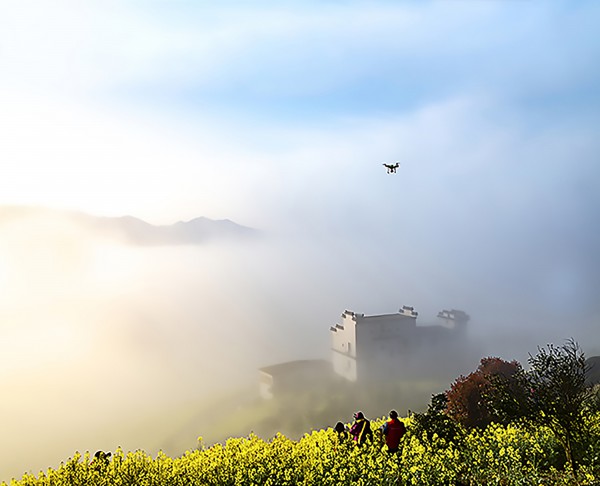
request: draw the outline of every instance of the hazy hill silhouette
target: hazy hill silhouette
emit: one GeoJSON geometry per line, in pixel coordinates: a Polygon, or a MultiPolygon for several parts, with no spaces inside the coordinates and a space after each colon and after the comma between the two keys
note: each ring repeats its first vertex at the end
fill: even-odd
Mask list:
{"type": "Polygon", "coordinates": [[[154,225],[132,216],[112,217],[102,217],[79,212],[65,211],[44,208],[15,206],[1,206],[0,211],[0,226],[10,223],[45,222],[60,221],[74,224],[77,228],[91,230],[101,235],[112,236],[131,244],[148,246],[155,245],[172,245],[201,244],[208,241],[245,238],[256,235],[258,231],[252,228],[240,225],[227,219],[221,220],[214,220],[204,217],[200,217],[187,221],[182,221],[169,225],[154,225]]]}
{"type": "Polygon", "coordinates": [[[181,221],[171,225],[153,225],[132,216],[125,216],[116,218],[104,217],[92,217],[85,215],[79,217],[82,222],[91,226],[95,229],[105,232],[110,232],[118,236],[122,236],[131,243],[139,245],[166,245],[197,244],[216,239],[229,239],[249,236],[256,232],[253,229],[239,225],[229,220],[213,220],[203,217],[199,217],[186,222],[181,221]]]}
{"type": "Polygon", "coordinates": [[[600,356],[594,356],[586,359],[586,365],[588,368],[586,375],[586,380],[588,384],[600,384],[600,356]]]}

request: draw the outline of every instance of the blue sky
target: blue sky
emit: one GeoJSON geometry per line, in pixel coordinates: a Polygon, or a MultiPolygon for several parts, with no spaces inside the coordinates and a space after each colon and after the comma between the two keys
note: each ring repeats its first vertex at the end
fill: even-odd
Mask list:
{"type": "Polygon", "coordinates": [[[476,280],[499,271],[492,263],[502,254],[513,270],[505,281],[511,281],[536,247],[555,248],[580,283],[562,297],[590,293],[590,268],[597,268],[594,252],[587,254],[599,237],[592,222],[598,215],[599,36],[596,31],[600,7],[595,1],[485,1],[389,2],[233,2],[36,2],[0,2],[0,122],[4,135],[0,143],[0,203],[48,205],[106,215],[131,214],[157,224],[202,216],[227,219],[273,231],[289,231],[314,245],[339,239],[349,227],[361,229],[356,242],[372,239],[446,263],[448,275],[460,268],[476,280]],[[396,176],[385,175],[381,163],[399,159],[403,165],[396,176]],[[474,254],[487,248],[480,257],[482,265],[468,265],[474,254]],[[439,242],[439,234],[465,235],[439,242]]]}
{"type": "MultiPolygon", "coordinates": [[[[331,183],[334,173],[349,165],[362,178],[384,160],[413,157],[427,145],[436,144],[439,130],[469,148],[470,135],[517,138],[519,143],[540,139],[551,133],[589,137],[598,118],[599,40],[594,30],[600,9],[594,2],[465,1],[439,2],[288,2],[285,7],[271,2],[219,2],[171,2],[55,2],[3,2],[1,67],[5,109],[2,124],[10,129],[8,139],[0,148],[4,161],[18,160],[22,169],[4,168],[9,191],[3,191],[3,203],[28,201],[107,213],[134,213],[158,222],[201,214],[267,224],[254,213],[268,212],[288,186],[310,182],[307,166],[331,183]],[[198,187],[214,196],[211,204],[194,194],[192,185],[177,188],[177,178],[203,180],[198,187]],[[439,121],[439,126],[422,126],[409,143],[402,139],[426,112],[439,121]],[[231,171],[238,171],[250,186],[231,183],[231,171]],[[44,140],[36,149],[25,146],[30,138],[44,140]],[[249,205],[253,190],[265,199],[249,205]],[[268,173],[282,190],[271,191],[268,173]],[[45,182],[30,186],[37,173],[45,182]],[[348,151],[337,147],[348,136],[348,151]],[[126,195],[137,190],[137,205],[126,195]],[[115,198],[114,204],[107,203],[108,192],[115,198]]],[[[541,159],[525,162],[540,180],[549,181],[558,174],[541,159]]],[[[441,170],[469,171],[462,160],[431,160],[441,170]]],[[[504,174],[511,161],[479,160],[476,164],[504,174]]],[[[369,179],[369,190],[378,191],[379,179],[369,179]]],[[[405,163],[419,168],[419,161],[405,163]]],[[[571,159],[569,165],[585,162],[571,159]]]]}
{"type": "MultiPolygon", "coordinates": [[[[476,95],[496,98],[503,103],[522,105],[531,109],[555,106],[588,99],[597,83],[598,72],[592,61],[599,52],[594,27],[598,8],[592,4],[575,6],[566,3],[506,2],[469,2],[408,3],[391,2],[297,5],[288,8],[256,7],[214,11],[198,8],[170,16],[160,8],[157,14],[165,13],[174,31],[193,42],[192,46],[173,45],[173,50],[155,56],[152,61],[166,70],[150,79],[143,79],[132,85],[132,92],[141,91],[150,98],[183,104],[196,109],[206,106],[221,110],[224,105],[254,118],[262,112],[273,117],[318,119],[345,116],[374,116],[408,111],[455,96],[476,95]],[[206,51],[206,43],[210,43],[210,55],[206,51]]],[[[161,32],[170,40],[174,34],[166,29],[161,32]]]]}
{"type": "Polygon", "coordinates": [[[545,234],[571,260],[599,236],[590,221],[598,215],[599,38],[595,28],[600,15],[600,6],[594,1],[487,1],[429,2],[287,2],[149,2],[1,2],[0,21],[1,123],[5,135],[0,143],[2,204],[39,204],[109,215],[131,214],[158,224],[201,216],[228,219],[269,230],[295,233],[314,245],[337,238],[349,227],[361,228],[362,234],[412,252],[418,249],[453,268],[471,268],[464,260],[477,248],[490,248],[481,261],[491,262],[500,247],[508,259],[524,260],[545,234]],[[399,159],[403,166],[395,177],[386,176],[381,163],[399,159]],[[469,235],[439,244],[439,232],[469,235]]]}

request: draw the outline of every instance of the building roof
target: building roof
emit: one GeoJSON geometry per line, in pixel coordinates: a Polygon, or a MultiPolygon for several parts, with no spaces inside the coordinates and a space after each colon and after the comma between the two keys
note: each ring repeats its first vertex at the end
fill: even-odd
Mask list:
{"type": "Polygon", "coordinates": [[[464,311],[455,309],[449,310],[444,309],[437,314],[439,318],[455,320],[459,321],[466,322],[470,320],[470,316],[464,311]]]}
{"type": "MultiPolygon", "coordinates": [[[[349,310],[345,310],[342,314],[342,318],[348,317],[368,319],[372,318],[385,317],[400,316],[417,317],[419,313],[414,310],[414,307],[410,306],[403,305],[398,311],[397,313],[380,314],[366,315],[363,313],[357,313],[349,310]]],[[[332,331],[335,329],[331,329],[332,331]]]]}
{"type": "Polygon", "coordinates": [[[299,360],[286,362],[259,368],[259,371],[274,376],[279,376],[301,372],[327,372],[331,370],[331,364],[328,360],[316,359],[314,360],[299,360]]]}

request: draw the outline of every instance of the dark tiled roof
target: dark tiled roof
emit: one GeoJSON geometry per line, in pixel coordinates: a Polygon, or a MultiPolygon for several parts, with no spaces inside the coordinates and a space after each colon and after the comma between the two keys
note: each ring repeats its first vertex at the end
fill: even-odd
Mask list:
{"type": "Polygon", "coordinates": [[[330,362],[326,360],[297,360],[295,361],[291,361],[259,368],[259,371],[271,375],[284,375],[301,371],[308,372],[327,372],[331,371],[332,367],[330,362]]]}

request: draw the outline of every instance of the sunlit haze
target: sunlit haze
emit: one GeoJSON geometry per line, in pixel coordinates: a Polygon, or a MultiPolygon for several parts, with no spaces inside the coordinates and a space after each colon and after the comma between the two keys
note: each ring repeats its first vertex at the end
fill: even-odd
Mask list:
{"type": "Polygon", "coordinates": [[[174,437],[194,438],[206,432],[192,428],[194,409],[238,388],[256,391],[257,368],[294,359],[330,358],[329,328],[344,309],[373,314],[396,312],[401,305],[415,306],[423,323],[433,322],[441,308],[464,309],[471,317],[469,332],[483,354],[524,361],[539,345],[576,338],[587,355],[599,354],[600,244],[600,63],[600,3],[593,1],[447,1],[249,2],[0,0],[0,339],[0,390],[0,481],[57,465],[76,451],[123,448],[182,453],[174,437]],[[133,216],[153,225],[169,225],[203,216],[260,230],[255,237],[176,245],[133,245],[64,216],[74,212],[100,217],[133,216]],[[401,162],[396,174],[387,174],[382,163],[401,162]]]}

